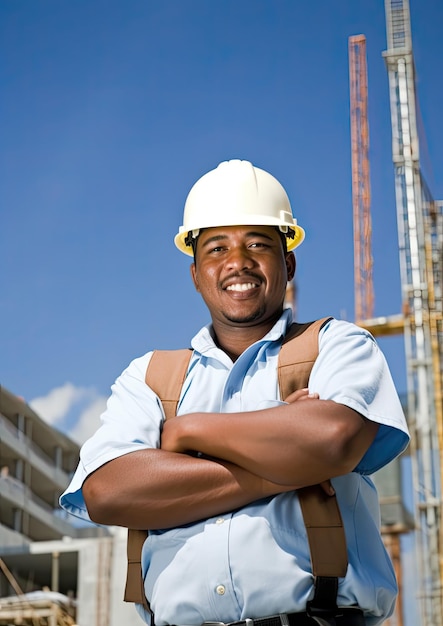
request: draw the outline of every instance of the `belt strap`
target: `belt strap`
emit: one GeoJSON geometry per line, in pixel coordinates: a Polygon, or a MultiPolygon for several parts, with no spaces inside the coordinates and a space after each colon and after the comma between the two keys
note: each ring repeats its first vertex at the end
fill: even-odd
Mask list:
{"type": "Polygon", "coordinates": [[[340,607],[335,617],[325,619],[309,616],[308,612],[288,613],[284,613],[261,618],[249,619],[227,623],[216,621],[206,621],[200,626],[317,626],[365,626],[365,621],[363,611],[357,607],[340,607]]]}

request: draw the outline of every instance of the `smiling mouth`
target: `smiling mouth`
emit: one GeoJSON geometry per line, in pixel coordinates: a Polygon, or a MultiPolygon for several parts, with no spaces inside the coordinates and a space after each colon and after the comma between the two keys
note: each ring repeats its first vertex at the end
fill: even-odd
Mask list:
{"type": "Polygon", "coordinates": [[[255,289],[259,286],[255,283],[236,283],[226,287],[226,291],[231,291],[242,292],[254,289],[255,289]]]}

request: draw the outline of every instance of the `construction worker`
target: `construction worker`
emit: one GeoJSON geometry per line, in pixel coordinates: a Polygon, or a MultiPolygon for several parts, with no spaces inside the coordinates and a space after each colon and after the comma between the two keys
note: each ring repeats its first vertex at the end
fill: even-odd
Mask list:
{"type": "Polygon", "coordinates": [[[281,399],[276,375],[281,344],[291,324],[292,310],[283,308],[287,284],[294,276],[296,264],[293,250],[304,240],[304,232],[293,216],[286,190],[272,175],[244,160],[225,161],[196,182],[186,200],[183,223],[174,241],[179,250],[193,258],[191,269],[192,281],[208,308],[212,323],[200,331],[191,342],[193,350],[175,417],[165,421],[161,401],[144,380],[152,351],[133,361],[116,381],[99,429],[82,448],[79,466],[60,504],[73,514],[103,524],[150,530],[142,552],[144,591],[152,613],[137,605],[146,622],[158,625],[197,626],[206,622],[244,626],[359,625],[376,626],[393,611],[397,588],[394,573],[379,533],[379,505],[370,475],[396,457],[407,446],[408,436],[404,416],[385,360],[371,334],[350,323],[329,318],[316,333],[316,357],[309,375],[309,386],[281,399]],[[346,575],[339,579],[337,598],[338,614],[313,615],[306,609],[314,593],[309,548],[296,490],[320,482],[327,493],[336,493],[345,529],[349,564],[346,575]]]}

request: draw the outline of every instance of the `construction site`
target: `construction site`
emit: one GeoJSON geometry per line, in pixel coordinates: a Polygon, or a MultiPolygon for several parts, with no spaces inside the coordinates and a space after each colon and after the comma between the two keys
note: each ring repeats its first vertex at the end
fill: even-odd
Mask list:
{"type": "MultiPolygon", "coordinates": [[[[414,565],[416,585],[414,603],[420,626],[443,626],[443,529],[442,525],[443,447],[443,200],[435,200],[422,172],[417,115],[417,98],[409,0],[385,0],[386,49],[383,53],[389,85],[392,137],[392,176],[395,194],[397,220],[402,306],[396,315],[374,317],[373,259],[371,237],[370,131],[368,117],[368,84],[366,38],[364,34],[350,35],[349,40],[349,75],[355,284],[355,322],[377,337],[397,335],[403,338],[406,368],[407,392],[404,407],[412,440],[404,458],[392,463],[374,478],[379,491],[382,513],[382,534],[396,571],[399,587],[399,597],[395,612],[386,623],[390,626],[413,626],[405,614],[403,544],[404,536],[413,537],[414,565]],[[411,510],[404,505],[405,489],[410,494],[411,510]],[[405,461],[410,473],[412,485],[403,476],[405,461]]],[[[35,589],[26,593],[22,584],[33,550],[26,547],[30,555],[19,555],[10,547],[0,552],[1,571],[0,626],[107,626],[118,623],[118,609],[109,608],[121,600],[125,565],[124,538],[115,539],[107,532],[68,529],[69,520],[62,518],[53,535],[39,537],[36,530],[31,543],[59,538],[50,560],[35,578],[35,589]],[[77,549],[79,556],[74,565],[66,559],[62,576],[57,555],[62,553],[70,554],[77,549]],[[80,582],[81,571],[89,573],[89,580],[80,582]],[[92,605],[86,610],[80,606],[85,599],[92,605]],[[96,609],[105,602],[107,606],[105,613],[96,609]],[[67,583],[69,567],[76,571],[67,583]],[[88,564],[90,557],[94,562],[92,570],[88,564]],[[118,570],[118,582],[113,572],[118,570]]],[[[63,439],[56,443],[60,448],[60,468],[65,473],[54,485],[54,494],[39,497],[55,504],[57,490],[61,491],[68,474],[74,470],[78,449],[63,439]]],[[[10,491],[6,480],[1,483],[2,510],[0,524],[14,530],[18,520],[13,504],[16,492],[10,491]]],[[[22,480],[27,481],[26,459],[22,459],[22,480]]],[[[288,302],[294,301],[294,289],[288,289],[288,302]]],[[[131,609],[131,623],[141,623],[131,609]]],[[[30,505],[23,498],[23,509],[30,505]]],[[[36,559],[32,567],[39,570],[36,559]]],[[[5,415],[0,405],[1,419],[5,415]]]]}
{"type": "MultiPolygon", "coordinates": [[[[402,299],[402,309],[397,315],[373,319],[374,296],[372,278],[369,141],[367,106],[368,87],[364,36],[351,36],[349,42],[351,110],[352,170],[355,272],[355,321],[377,336],[402,334],[404,338],[407,378],[407,397],[406,410],[411,436],[410,454],[413,486],[413,527],[415,538],[415,559],[418,586],[416,590],[421,626],[441,626],[443,622],[443,569],[442,496],[443,404],[442,400],[443,368],[443,202],[434,199],[422,174],[417,119],[417,99],[409,4],[407,0],[385,0],[387,48],[384,54],[389,81],[392,141],[402,299]]],[[[399,519],[383,529],[385,541],[396,564],[401,593],[401,564],[400,535],[408,530],[406,521],[399,519]]],[[[400,626],[404,623],[400,600],[396,615],[389,621],[400,626]]],[[[385,502],[389,502],[390,494],[386,494],[385,502]]]]}

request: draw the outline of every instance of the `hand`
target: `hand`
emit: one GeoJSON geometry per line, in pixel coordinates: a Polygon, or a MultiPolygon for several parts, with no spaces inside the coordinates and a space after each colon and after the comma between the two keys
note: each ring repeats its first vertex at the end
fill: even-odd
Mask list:
{"type": "Polygon", "coordinates": [[[186,452],[180,440],[180,427],[185,417],[178,417],[176,416],[165,421],[163,425],[161,437],[161,449],[171,452],[186,452]]]}

